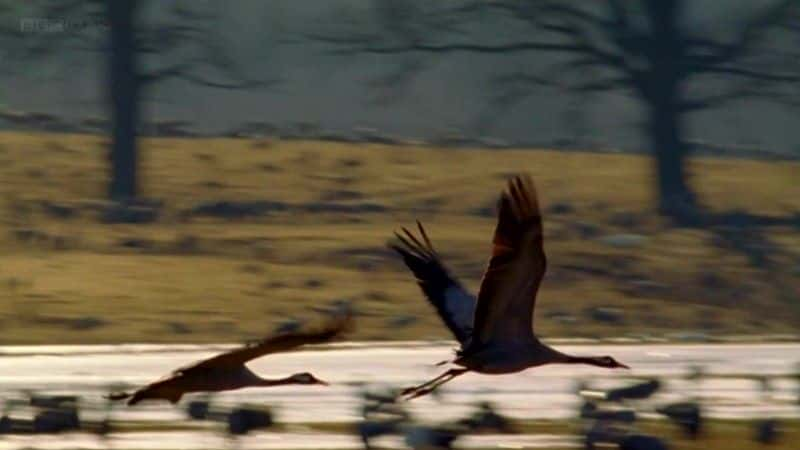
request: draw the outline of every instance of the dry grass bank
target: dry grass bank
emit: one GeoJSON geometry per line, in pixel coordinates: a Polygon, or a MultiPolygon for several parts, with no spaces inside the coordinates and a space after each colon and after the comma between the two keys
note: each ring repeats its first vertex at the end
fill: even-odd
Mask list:
{"type": "MultiPolygon", "coordinates": [[[[103,139],[94,136],[0,132],[0,330],[0,344],[20,343],[185,342],[238,340],[263,334],[288,317],[312,316],[312,308],[332,299],[351,299],[362,313],[355,339],[411,339],[446,337],[405,268],[384,246],[392,231],[419,218],[453,270],[471,288],[477,287],[494,225],[493,205],[506,177],[521,170],[533,173],[545,207],[546,247],[550,263],[537,310],[537,328],[546,336],[597,336],[670,333],[701,330],[714,334],[795,332],[800,322],[799,297],[800,235],[795,227],[773,226],[738,246],[735,235],[723,237],[709,231],[673,227],[652,213],[649,159],[641,156],[526,150],[456,150],[416,147],[359,146],[324,142],[215,139],[146,139],[143,144],[143,183],[145,196],[164,202],[156,220],[145,224],[106,224],[97,218],[98,201],[104,197],[105,157],[103,139]],[[603,318],[589,312],[594,307],[621,308],[621,317],[603,318]],[[602,242],[605,236],[625,234],[619,247],[602,242]],[[770,270],[757,269],[759,255],[768,258],[770,270]]],[[[788,217],[800,210],[799,163],[696,158],[692,163],[695,184],[703,199],[717,210],[739,209],[754,214],[788,217]]]]}

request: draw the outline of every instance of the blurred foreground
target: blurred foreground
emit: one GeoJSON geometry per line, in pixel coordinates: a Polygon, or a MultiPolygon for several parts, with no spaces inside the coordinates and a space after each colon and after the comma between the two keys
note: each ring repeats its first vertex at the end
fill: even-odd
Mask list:
{"type": "Polygon", "coordinates": [[[576,448],[591,438],[606,442],[636,433],[649,434],[670,442],[671,448],[757,448],[758,428],[769,418],[773,427],[772,448],[790,449],[800,436],[800,390],[796,362],[800,344],[731,345],[671,345],[561,346],[575,353],[609,352],[635,368],[630,372],[611,372],[581,367],[553,366],[502,377],[467,375],[446,386],[438,395],[394,405],[390,389],[418,382],[440,371],[431,364],[449,355],[450,346],[411,342],[393,346],[350,343],[308,351],[275,355],[253,362],[250,367],[261,374],[278,375],[311,368],[334,385],[329,388],[293,387],[242,390],[212,397],[191,396],[176,407],[163,403],[143,404],[134,408],[107,405],[101,396],[123,384],[138,385],[161,375],[167,370],[214,352],[207,348],[156,346],[3,347],[0,363],[5,369],[0,376],[0,392],[6,416],[21,422],[37,413],[41,425],[46,396],[79,396],[75,407],[85,431],[61,435],[12,433],[2,437],[0,448],[123,448],[127,449],[224,448],[360,448],[363,440],[385,447],[415,446],[411,441],[433,433],[452,435],[455,447],[486,448],[525,446],[532,448],[576,448]],[[257,417],[257,413],[235,413],[237,408],[267,414],[253,430],[242,425],[243,417],[257,417]],[[699,416],[686,415],[686,405],[697,405],[699,416]],[[38,398],[38,409],[23,401],[26,395],[38,398]]]}

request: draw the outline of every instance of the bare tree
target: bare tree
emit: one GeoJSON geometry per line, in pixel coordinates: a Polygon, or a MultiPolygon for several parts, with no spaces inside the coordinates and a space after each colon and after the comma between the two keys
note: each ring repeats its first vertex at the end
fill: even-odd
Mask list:
{"type": "Polygon", "coordinates": [[[55,2],[45,0],[28,2],[23,6],[5,4],[0,13],[7,19],[2,34],[8,48],[14,48],[16,61],[23,61],[50,58],[57,54],[84,52],[93,52],[105,60],[107,100],[111,121],[110,171],[109,197],[116,202],[127,203],[136,200],[139,193],[139,168],[138,134],[141,128],[141,109],[143,93],[157,83],[173,80],[180,80],[197,85],[223,89],[235,89],[264,87],[275,83],[275,79],[254,79],[246,76],[238,63],[229,56],[224,42],[215,28],[221,5],[213,3],[172,1],[168,3],[150,2],[143,0],[75,0],[55,2]]]}
{"type": "Polygon", "coordinates": [[[776,36],[797,31],[799,3],[795,0],[776,0],[752,9],[742,22],[733,26],[731,35],[688,26],[687,2],[683,0],[606,0],[593,2],[560,0],[468,0],[457,2],[425,2],[410,0],[375,0],[372,21],[376,25],[362,24],[355,31],[338,29],[305,34],[310,39],[333,46],[336,52],[348,54],[405,55],[445,54],[459,52],[536,57],[544,52],[554,54],[554,63],[542,70],[507,73],[491,81],[498,93],[497,104],[508,105],[529,95],[533,87],[547,85],[582,93],[622,90],[632,93],[643,105],[646,112],[645,129],[654,153],[659,208],[662,213],[684,220],[694,218],[699,211],[698,202],[687,178],[686,157],[691,148],[685,141],[686,116],[692,112],[717,107],[746,98],[785,100],[792,98],[787,91],[800,82],[800,59],[788,49],[775,46],[776,36]],[[488,33],[489,28],[504,31],[500,35],[488,33]]]}

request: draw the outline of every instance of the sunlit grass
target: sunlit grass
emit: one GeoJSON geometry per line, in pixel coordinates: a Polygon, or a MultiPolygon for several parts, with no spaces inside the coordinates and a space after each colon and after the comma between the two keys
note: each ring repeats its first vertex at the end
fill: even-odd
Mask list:
{"type": "MultiPolygon", "coordinates": [[[[769,252],[776,268],[767,272],[753,268],[744,253],[720,245],[709,231],[673,227],[653,213],[650,158],[635,155],[572,153],[538,150],[458,150],[319,142],[230,139],[146,139],[143,143],[143,196],[165,202],[157,221],[141,225],[101,223],[93,209],[105,194],[106,158],[103,138],[79,135],[0,133],[0,306],[1,343],[207,342],[240,340],[264,334],[288,316],[308,317],[312,307],[334,299],[351,299],[362,313],[353,339],[421,339],[447,336],[406,270],[385,246],[393,231],[421,219],[451,268],[472,290],[477,287],[494,226],[493,205],[508,174],[526,170],[534,176],[545,208],[546,246],[550,263],[537,308],[537,330],[547,336],[663,335],[700,330],[713,334],[796,332],[800,317],[797,267],[800,262],[800,239],[795,228],[773,227],[766,232],[777,250],[769,252]],[[220,201],[278,201],[281,207],[260,216],[241,218],[189,217],[186,213],[199,204],[220,201]],[[616,248],[597,241],[600,236],[621,233],[638,233],[647,239],[633,248],[616,248]],[[598,306],[620,307],[625,315],[619,324],[593,320],[585,310],[598,306]],[[68,217],[61,217],[51,206],[68,208],[68,217]],[[567,206],[568,212],[552,213],[553,205],[567,206]],[[558,320],[556,313],[573,316],[576,320],[558,320]]],[[[706,203],[718,211],[740,209],[755,214],[787,217],[800,210],[800,197],[795,179],[800,170],[798,163],[696,158],[691,164],[695,185],[706,203]]]]}

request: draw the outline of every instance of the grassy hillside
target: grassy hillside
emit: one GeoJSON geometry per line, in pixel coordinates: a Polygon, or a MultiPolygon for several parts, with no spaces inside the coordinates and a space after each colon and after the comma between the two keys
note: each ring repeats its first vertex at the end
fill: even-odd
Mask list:
{"type": "MultiPolygon", "coordinates": [[[[663,336],[695,331],[719,334],[794,332],[800,324],[800,232],[793,226],[706,230],[673,227],[652,213],[649,159],[640,156],[525,150],[453,150],[419,147],[357,146],[324,142],[215,139],[147,139],[143,145],[143,184],[146,197],[163,203],[154,221],[142,224],[109,224],[102,221],[106,158],[103,138],[79,135],[1,133],[0,150],[0,343],[91,343],[132,341],[165,342],[230,341],[261,335],[289,317],[313,317],[313,308],[335,299],[351,299],[361,313],[355,339],[441,338],[447,336],[403,265],[384,245],[396,229],[422,219],[438,249],[469,288],[477,288],[494,226],[494,202],[508,175],[528,170],[536,180],[545,209],[546,247],[550,263],[537,306],[537,330],[550,337],[650,335],[663,336]]],[[[717,211],[739,210],[758,215],[788,217],[800,211],[799,163],[698,159],[692,161],[693,182],[704,200],[717,211]]]]}

